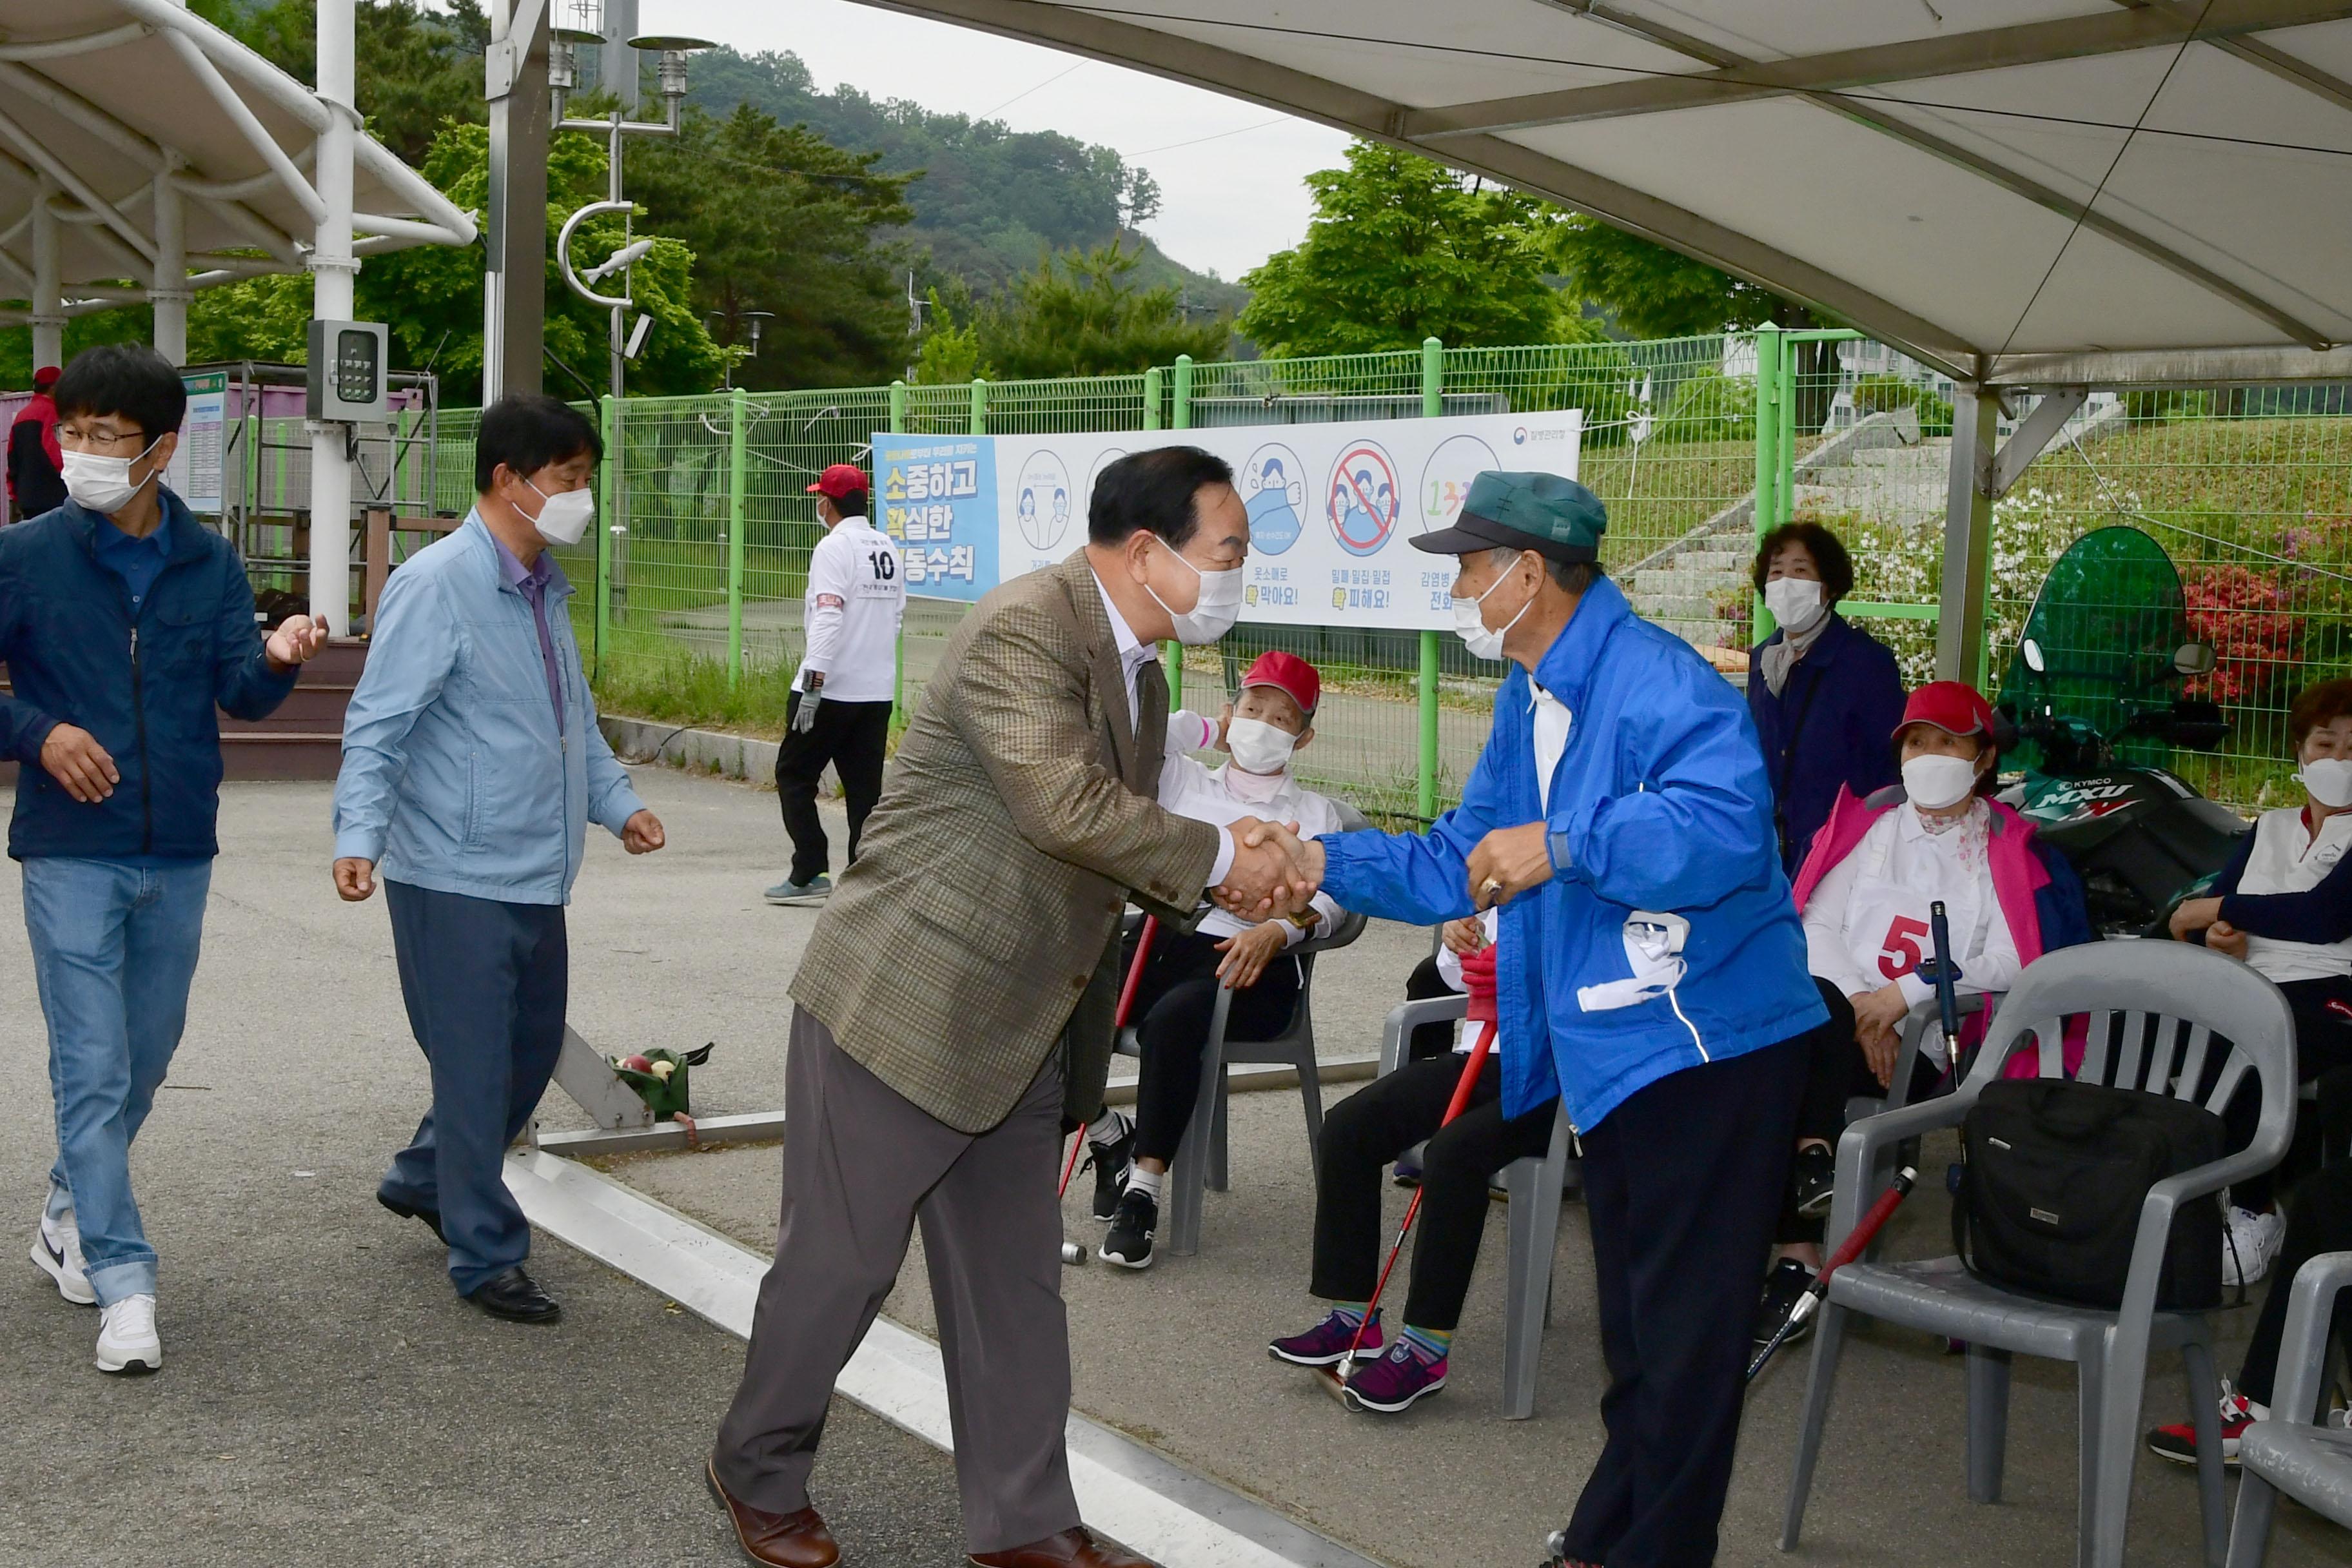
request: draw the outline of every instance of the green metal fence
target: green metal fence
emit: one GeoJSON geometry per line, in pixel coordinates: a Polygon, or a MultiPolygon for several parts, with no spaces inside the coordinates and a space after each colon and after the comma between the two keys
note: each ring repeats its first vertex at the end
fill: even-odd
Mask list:
{"type": "MultiPolygon", "coordinates": [[[[870,431],[1005,434],[1220,426],[1359,418],[1583,409],[1587,424],[1580,472],[1612,514],[1604,561],[1642,612],[1735,668],[1762,627],[1747,575],[1758,532],[1778,521],[1810,517],[1837,529],[1853,554],[1858,585],[1846,607],[1895,650],[1909,680],[1932,678],[1951,409],[1931,377],[1852,333],[1766,331],[1751,335],[1472,350],[1423,350],[1325,359],[1172,364],[1127,377],[633,398],[595,408],[609,447],[598,536],[562,554],[582,592],[573,605],[608,701],[757,728],[772,722],[801,647],[801,593],[819,528],[806,487],[827,464],[863,460],[870,431]]],[[[2088,529],[2124,520],[2149,529],[2182,565],[2196,630],[2221,648],[2221,667],[2203,686],[2234,721],[2225,753],[2177,758],[2180,770],[2228,801],[2254,804],[2284,775],[2284,707],[2302,682],[2352,665],[2352,423],[2342,389],[2250,390],[2095,399],[1995,511],[1987,681],[1997,685],[2036,586],[2055,553],[2088,529]]],[[[1329,693],[1300,773],[1377,812],[1424,818],[1454,799],[1483,741],[1499,666],[1474,660],[1451,635],[1244,625],[1216,648],[1186,650],[1171,682],[1191,707],[1213,710],[1252,658],[1276,646],[1315,659],[1329,693]]],[[[919,599],[910,605],[901,658],[902,705],[915,702],[963,605],[919,599]]],[[[442,410],[434,470],[437,507],[458,511],[470,502],[473,410],[442,410]]]]}

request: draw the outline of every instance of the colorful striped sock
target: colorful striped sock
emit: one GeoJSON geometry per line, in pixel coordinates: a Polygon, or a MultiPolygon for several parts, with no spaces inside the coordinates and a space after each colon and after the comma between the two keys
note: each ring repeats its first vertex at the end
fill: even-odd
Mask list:
{"type": "Polygon", "coordinates": [[[1369,1305],[1365,1301],[1333,1302],[1332,1311],[1346,1326],[1352,1329],[1362,1323],[1369,1305]]]}
{"type": "Polygon", "coordinates": [[[1407,1324],[1402,1331],[1402,1337],[1424,1353],[1424,1359],[1431,1361],[1444,1360],[1447,1356],[1453,1334],[1452,1331],[1439,1331],[1407,1324]]]}

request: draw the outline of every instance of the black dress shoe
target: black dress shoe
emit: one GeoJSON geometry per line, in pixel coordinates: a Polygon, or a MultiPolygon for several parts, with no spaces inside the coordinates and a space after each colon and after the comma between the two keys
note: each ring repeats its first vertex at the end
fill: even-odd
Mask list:
{"type": "Polygon", "coordinates": [[[439,1240],[446,1242],[442,1228],[441,1215],[438,1209],[414,1205],[394,1199],[379,1192],[376,1199],[382,1206],[399,1217],[417,1219],[426,1226],[439,1240]]]}
{"type": "Polygon", "coordinates": [[[519,1266],[509,1268],[478,1287],[466,1298],[489,1315],[509,1321],[526,1322],[551,1322],[561,1318],[561,1307],[519,1266]]]}

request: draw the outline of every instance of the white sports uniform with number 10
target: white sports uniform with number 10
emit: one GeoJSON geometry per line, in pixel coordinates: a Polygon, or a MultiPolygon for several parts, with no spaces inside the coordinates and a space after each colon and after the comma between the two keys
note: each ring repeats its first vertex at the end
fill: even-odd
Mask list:
{"type": "Polygon", "coordinates": [[[793,679],[793,690],[803,691],[812,668],[823,674],[822,696],[828,702],[887,702],[895,698],[897,644],[907,597],[896,543],[863,517],[846,517],[816,544],[810,559],[804,609],[806,651],[793,679]]]}

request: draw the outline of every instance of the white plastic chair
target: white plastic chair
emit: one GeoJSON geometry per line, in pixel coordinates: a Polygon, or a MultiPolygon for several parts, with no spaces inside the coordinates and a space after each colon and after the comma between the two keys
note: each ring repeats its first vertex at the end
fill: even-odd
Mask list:
{"type": "Polygon", "coordinates": [[[2294,1276],[2278,1362],[2281,1382],[2273,1403],[2271,1419],[2249,1426],[2241,1440],[2241,1484],[2227,1561],[2228,1568],[2259,1568],[2265,1557],[2277,1494],[2284,1494],[2339,1524],[2352,1529],[2352,1433],[2313,1425],[2327,1356],[2329,1329],[2338,1291],[2352,1286],[2352,1251],[2315,1256],[2294,1276]]]}

